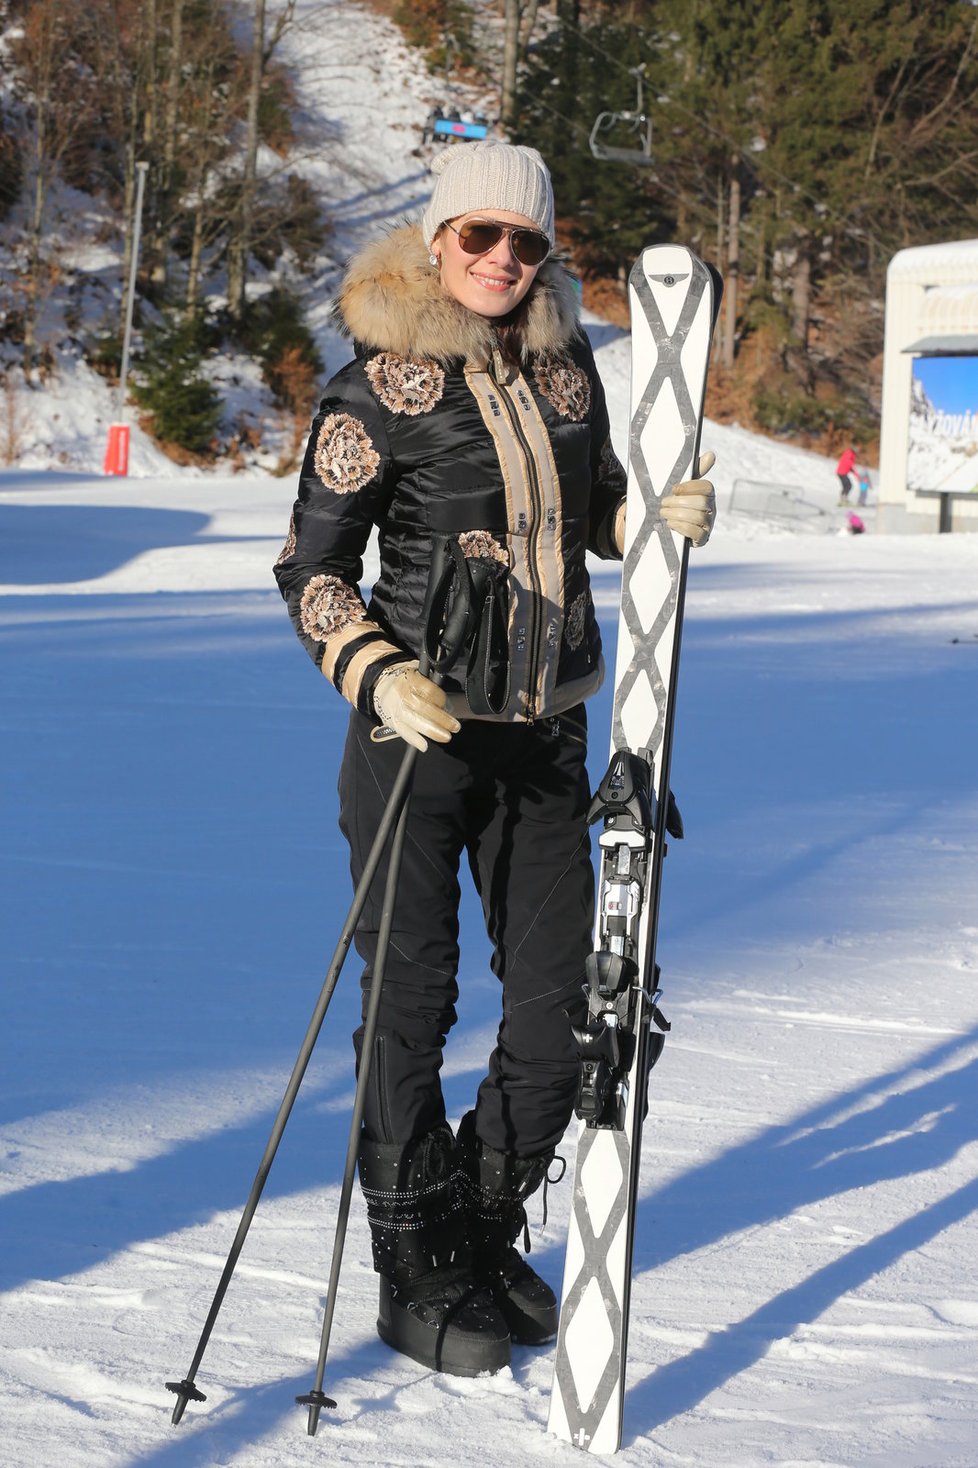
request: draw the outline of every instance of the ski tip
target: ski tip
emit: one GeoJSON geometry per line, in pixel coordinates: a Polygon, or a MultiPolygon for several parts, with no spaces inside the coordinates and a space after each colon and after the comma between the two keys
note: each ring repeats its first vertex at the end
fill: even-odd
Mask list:
{"type": "Polygon", "coordinates": [[[174,1405],[171,1417],[171,1425],[177,1426],[183,1417],[188,1401],[192,1400],[202,1402],[206,1401],[206,1396],[198,1389],[193,1381],[188,1378],[178,1382],[167,1381],[165,1385],[167,1390],[176,1394],[177,1400],[174,1405]]]}

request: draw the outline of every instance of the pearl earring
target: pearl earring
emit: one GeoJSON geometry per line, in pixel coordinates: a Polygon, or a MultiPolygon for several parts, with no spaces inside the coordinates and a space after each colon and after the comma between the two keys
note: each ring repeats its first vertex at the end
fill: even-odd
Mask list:
{"type": "Polygon", "coordinates": [[[429,255],[429,263],[433,266],[437,266],[439,263],[439,258],[433,251],[429,255]]]}

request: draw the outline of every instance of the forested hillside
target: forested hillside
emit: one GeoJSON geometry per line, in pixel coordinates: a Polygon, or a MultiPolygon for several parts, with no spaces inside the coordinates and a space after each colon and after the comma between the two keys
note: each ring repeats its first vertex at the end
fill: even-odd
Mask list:
{"type": "MultiPolygon", "coordinates": [[[[506,9],[523,13],[522,61],[512,120],[514,136],[537,143],[551,161],[567,239],[584,274],[598,280],[622,276],[651,233],[683,240],[719,266],[727,282],[712,410],[776,433],[876,436],[885,269],[898,248],[978,234],[978,10],[967,0],[625,0],[621,3],[562,0],[540,9],[530,0],[507,0],[506,9]],[[601,111],[637,112],[639,72],[651,139],[649,161],[595,163],[587,135],[601,111]]],[[[624,120],[601,134],[606,145],[640,150],[643,127],[624,120]]]]}
{"type": "Polygon", "coordinates": [[[321,140],[301,136],[289,72],[278,60],[279,47],[296,20],[296,2],[232,4],[211,0],[9,0],[4,9],[3,56],[6,76],[0,143],[0,202],[7,236],[2,283],[4,366],[18,365],[30,382],[52,370],[55,348],[70,339],[110,380],[119,367],[139,162],[148,164],[135,315],[140,359],[134,389],[161,438],[192,453],[213,450],[221,408],[218,394],[202,369],[205,357],[223,344],[256,360],[275,401],[307,418],[321,366],[294,286],[280,286],[248,304],[248,278],[279,264],[283,279],[297,282],[324,241],[327,225],[318,201],[294,160],[321,140]],[[81,249],[93,268],[92,247],[119,254],[118,287],[96,270],[72,268],[81,249]]]}
{"type": "Polygon", "coordinates": [[[538,145],[551,163],[562,214],[562,237],[585,281],[585,301],[624,323],[624,278],[637,252],[652,237],[678,238],[718,265],[727,281],[709,408],[712,415],[825,447],[854,436],[869,449],[877,434],[886,264],[899,248],[978,234],[978,115],[972,103],[978,80],[978,12],[971,0],[601,0],[505,0],[469,6],[458,0],[397,0],[384,6],[439,65],[451,36],[454,54],[491,67],[500,89],[500,112],[511,137],[538,145]],[[599,146],[632,154],[632,159],[595,160],[588,141],[600,115],[599,146]]]}
{"type": "MultiPolygon", "coordinates": [[[[550,0],[375,0],[397,22],[445,101],[487,98],[497,132],[538,145],[552,164],[561,211],[560,234],[595,309],[622,320],[624,276],[637,250],[651,238],[679,238],[719,265],[728,283],[711,406],[713,415],[831,447],[835,436],[855,436],[868,446],[876,433],[885,266],[899,247],[978,234],[978,10],[970,0],[550,0]],[[601,113],[600,146],[635,157],[595,159],[588,138],[601,113]]],[[[110,379],[118,370],[139,161],[149,164],[137,296],[135,394],[158,437],[196,456],[240,452],[207,365],[216,352],[236,352],[257,363],[266,398],[302,425],[324,366],[304,319],[304,278],[328,246],[329,210],[301,163],[327,141],[298,108],[287,43],[292,30],[331,8],[277,0],[8,0],[1,6],[0,197],[4,244],[0,282],[0,367],[6,382],[49,374],[65,341],[110,379]],[[118,262],[114,286],[71,264],[82,245],[118,262]]]]}

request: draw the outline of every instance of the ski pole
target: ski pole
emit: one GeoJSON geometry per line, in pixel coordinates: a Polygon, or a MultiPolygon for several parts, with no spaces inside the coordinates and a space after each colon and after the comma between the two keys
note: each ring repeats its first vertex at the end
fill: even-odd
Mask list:
{"type": "MultiPolygon", "coordinates": [[[[307,1433],[315,1436],[323,1407],[336,1408],[336,1402],[322,1391],[356,1170],[368,1081],[374,1056],[375,1040],[390,944],[417,749],[407,750],[401,769],[407,769],[408,783],[391,847],[363,1037],[343,1179],[335,1229],[326,1303],[314,1384],[309,1392],[295,1397],[298,1404],[308,1406],[307,1433]]],[[[472,581],[456,540],[441,542],[433,553],[424,620],[426,630],[418,669],[438,684],[455,663],[471,632],[475,608],[472,581]]]]}
{"type": "MultiPolygon", "coordinates": [[[[337,1404],[322,1389],[355,1176],[367,1087],[372,1062],[380,1004],[392,929],[398,882],[406,830],[410,792],[409,788],[402,805],[391,848],[366,1018],[339,1206],[337,1215],[326,1304],[314,1385],[310,1392],[296,1397],[297,1403],[308,1406],[307,1433],[311,1436],[316,1434],[322,1407],[335,1408],[337,1404]]],[[[412,776],[417,751],[411,748],[404,757],[412,776]]]]}
{"type": "MultiPolygon", "coordinates": [[[[183,1380],[165,1382],[166,1389],[177,1395],[170,1422],[179,1425],[189,1400],[206,1401],[195,1380],[309,1062],[365,904],[393,830],[402,830],[418,751],[412,747],[405,751],[383,816],[372,845],[258,1169],[188,1371],[183,1380]]],[[[464,575],[456,537],[434,543],[424,615],[424,644],[419,661],[419,671],[439,683],[453,666],[471,633],[474,610],[471,598],[471,584],[464,575]]],[[[335,1287],[332,1267],[328,1308],[315,1390],[320,1396],[335,1287]]],[[[395,862],[393,844],[388,879],[393,871],[395,887],[404,837],[402,832],[395,862]]],[[[353,1184],[344,1173],[347,1213],[353,1184]]],[[[369,1054],[366,1033],[362,1052],[369,1073],[369,1054]]],[[[309,1432],[316,1432],[311,1403],[309,1432]]],[[[337,1237],[342,1255],[342,1236],[338,1217],[337,1237]]],[[[358,1084],[361,1120],[364,1100],[358,1084]]],[[[321,1405],[336,1405],[324,1397],[321,1405]]],[[[389,893],[392,910],[395,891],[389,893]]],[[[378,996],[381,987],[374,975],[378,996]]]]}
{"type": "Polygon", "coordinates": [[[179,1424],[189,1400],[206,1401],[206,1396],[196,1387],[195,1378],[222,1305],[310,1059],[364,906],[388,842],[408,799],[416,750],[407,749],[391,791],[390,799],[371,848],[289,1081],[256,1175],[187,1375],[181,1382],[166,1381],[166,1388],[177,1396],[171,1419],[173,1425],[179,1424]]]}

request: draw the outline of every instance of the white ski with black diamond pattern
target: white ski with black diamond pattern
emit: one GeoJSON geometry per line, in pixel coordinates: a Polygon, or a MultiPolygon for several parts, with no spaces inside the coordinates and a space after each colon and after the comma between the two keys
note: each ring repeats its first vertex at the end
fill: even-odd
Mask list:
{"type": "MultiPolygon", "coordinates": [[[[672,487],[695,474],[710,344],[720,291],[717,274],[683,247],[666,245],[646,248],[630,273],[632,368],[626,527],[611,747],[652,756],[657,809],[665,811],[688,542],[672,533],[659,516],[659,501],[672,487]]],[[[593,1453],[614,1453],[621,1443],[633,1239],[649,1058],[649,995],[653,989],[662,849],[652,861],[641,915],[635,1051],[628,1079],[624,1129],[580,1126],[549,1422],[551,1433],[593,1453]]],[[[652,842],[664,843],[664,832],[656,831],[652,842]]]]}

